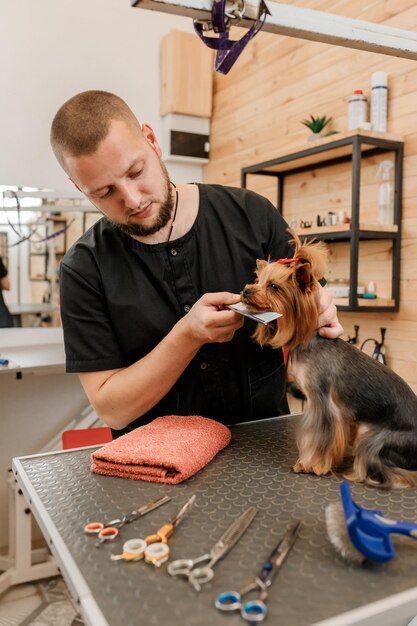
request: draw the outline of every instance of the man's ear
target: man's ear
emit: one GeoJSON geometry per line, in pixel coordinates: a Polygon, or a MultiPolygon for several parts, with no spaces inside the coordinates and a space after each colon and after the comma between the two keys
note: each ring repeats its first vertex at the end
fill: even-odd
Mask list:
{"type": "Polygon", "coordinates": [[[151,126],[146,123],[142,123],[141,128],[142,132],[145,138],[161,159],[162,156],[162,150],[158,142],[155,134],[151,126]]]}
{"type": "Polygon", "coordinates": [[[310,263],[306,262],[296,268],[295,277],[298,285],[301,291],[305,291],[309,287],[310,287],[312,282],[311,267],[310,263]]]}

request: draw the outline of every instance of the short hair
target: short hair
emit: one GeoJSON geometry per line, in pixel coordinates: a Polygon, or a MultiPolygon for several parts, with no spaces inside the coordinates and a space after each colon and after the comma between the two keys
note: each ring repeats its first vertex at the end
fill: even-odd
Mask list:
{"type": "Polygon", "coordinates": [[[109,92],[97,90],[91,90],[77,94],[64,103],[57,112],[51,125],[50,142],[55,155],[61,165],[65,170],[65,157],[87,155],[93,154],[108,134],[111,122],[116,119],[121,120],[140,130],[139,122],[130,108],[121,98],[109,92]]]}

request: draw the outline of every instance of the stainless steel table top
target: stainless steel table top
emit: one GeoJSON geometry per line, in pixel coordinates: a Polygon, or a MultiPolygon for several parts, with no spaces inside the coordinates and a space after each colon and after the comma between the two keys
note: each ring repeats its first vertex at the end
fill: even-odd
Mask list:
{"type": "MultiPolygon", "coordinates": [[[[176,487],[96,475],[90,472],[90,448],[14,459],[14,473],[44,533],[87,622],[95,626],[108,625],[233,626],[244,623],[238,614],[219,613],[213,606],[218,592],[240,588],[256,573],[282,534],[293,521],[303,520],[299,538],[270,590],[267,624],[291,626],[366,624],[370,626],[403,625],[417,612],[417,543],[405,537],[394,538],[397,555],[390,563],[362,567],[348,565],[337,556],[325,533],[324,512],[326,504],[339,500],[340,477],[320,477],[292,474],[291,467],[297,456],[294,440],[294,429],[299,418],[286,416],[232,427],[232,443],[194,477],[176,487]],[[216,566],[214,579],[198,594],[184,579],[169,577],[164,564],[158,569],[143,562],[112,562],[108,555],[121,552],[124,540],[152,533],[170,519],[194,492],[197,496],[195,505],[176,530],[170,541],[173,559],[198,556],[209,550],[234,519],[249,506],[257,507],[258,513],[245,535],[224,560],[216,566]],[[117,541],[95,548],[95,538],[82,533],[86,521],[113,519],[143,503],[165,494],[172,496],[172,501],[122,529],[117,541]]],[[[353,498],[364,507],[380,509],[388,517],[412,521],[417,519],[416,490],[385,491],[359,485],[352,485],[353,498]]]]}

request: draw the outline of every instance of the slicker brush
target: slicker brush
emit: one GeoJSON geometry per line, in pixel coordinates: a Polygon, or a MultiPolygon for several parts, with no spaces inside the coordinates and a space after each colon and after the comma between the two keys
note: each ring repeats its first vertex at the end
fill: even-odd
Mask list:
{"type": "Polygon", "coordinates": [[[330,541],[333,546],[342,559],[349,563],[362,566],[366,559],[362,553],[357,550],[351,542],[347,528],[343,507],[339,501],[328,505],[325,509],[325,519],[327,534],[330,541]]]}
{"type": "Polygon", "coordinates": [[[361,565],[366,559],[380,563],[385,563],[394,557],[396,553],[391,540],[391,534],[401,534],[417,540],[417,522],[398,521],[385,517],[381,511],[368,509],[357,504],[352,498],[350,491],[349,483],[346,479],[340,486],[341,503],[335,503],[328,506],[325,513],[327,530],[330,541],[341,556],[347,560],[361,565]]]}

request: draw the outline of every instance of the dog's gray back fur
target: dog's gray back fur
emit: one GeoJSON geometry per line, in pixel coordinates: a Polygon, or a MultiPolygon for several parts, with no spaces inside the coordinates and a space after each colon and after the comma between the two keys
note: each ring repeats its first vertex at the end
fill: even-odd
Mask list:
{"type": "Polygon", "coordinates": [[[320,402],[336,393],[341,403],[348,408],[353,420],[371,426],[376,426],[381,432],[381,436],[374,432],[373,444],[380,457],[389,465],[417,471],[417,397],[404,380],[387,367],[341,339],[327,339],[315,334],[309,344],[305,347],[299,346],[291,353],[292,369],[296,382],[307,399],[320,402]],[[298,376],[301,370],[308,372],[308,376],[298,376]],[[388,439],[386,430],[390,432],[388,439]]]}

